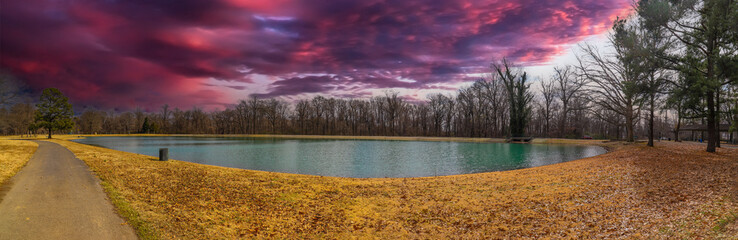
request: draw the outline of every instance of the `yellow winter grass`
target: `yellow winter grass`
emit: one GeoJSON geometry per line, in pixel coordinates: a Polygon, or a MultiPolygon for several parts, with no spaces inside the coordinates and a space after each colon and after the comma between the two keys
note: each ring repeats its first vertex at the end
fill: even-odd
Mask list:
{"type": "MultiPolygon", "coordinates": [[[[57,139],[69,140],[90,137],[140,137],[144,136],[149,137],[176,136],[199,137],[227,137],[250,138],[272,138],[295,139],[330,139],[353,140],[380,140],[403,141],[438,141],[471,142],[503,143],[507,140],[503,138],[459,137],[435,137],[413,136],[349,136],[327,135],[291,135],[269,134],[175,134],[55,134],[52,138],[57,139]]],[[[577,139],[551,138],[534,138],[532,143],[539,144],[566,144],[589,145],[601,145],[607,140],[577,139]]],[[[0,136],[0,139],[21,139],[40,140],[47,139],[47,135],[39,135],[30,137],[17,135],[11,136],[0,136]]]]}
{"type": "MultiPolygon", "coordinates": [[[[379,136],[346,136],[324,135],[283,135],[261,134],[229,134],[225,135],[221,134],[93,134],[57,134],[52,136],[55,139],[62,139],[66,140],[77,139],[87,137],[119,137],[142,136],[177,136],[200,137],[236,137],[259,138],[276,138],[299,139],[332,139],[355,140],[382,140],[405,141],[444,141],[467,142],[495,142],[500,143],[505,142],[505,139],[495,138],[477,138],[455,137],[433,137],[379,136]]],[[[0,136],[0,139],[47,139],[46,135],[40,135],[31,137],[15,135],[16,136],[0,136]]]]}
{"type": "Polygon", "coordinates": [[[8,179],[15,175],[30,159],[36,151],[38,144],[29,141],[13,140],[8,140],[0,139],[0,185],[8,179]]]}
{"type": "Polygon", "coordinates": [[[159,162],[148,156],[123,152],[61,140],[51,140],[68,148],[91,167],[125,204],[125,208],[137,212],[136,221],[157,237],[165,239],[302,238],[415,238],[696,238],[729,238],[738,234],[735,217],[738,212],[735,193],[738,176],[738,150],[721,149],[717,154],[704,153],[700,145],[659,143],[656,148],[618,143],[606,145],[613,152],[591,158],[535,168],[510,171],[427,178],[361,179],[325,177],[256,171],[210,166],[178,161],[159,162]]]}

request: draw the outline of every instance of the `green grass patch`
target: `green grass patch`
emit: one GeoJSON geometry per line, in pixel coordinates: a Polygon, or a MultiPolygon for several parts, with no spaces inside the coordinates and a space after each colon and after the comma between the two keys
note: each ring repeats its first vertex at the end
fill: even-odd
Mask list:
{"type": "Polygon", "coordinates": [[[723,232],[728,224],[730,224],[734,222],[738,219],[738,212],[733,212],[718,220],[716,225],[713,229],[714,231],[719,232],[723,232]]]}
{"type": "Polygon", "coordinates": [[[101,185],[108,195],[111,201],[115,207],[117,211],[134,229],[139,239],[146,240],[155,240],[159,239],[159,236],[155,230],[151,227],[149,223],[144,220],[140,217],[139,213],[135,211],[125,199],[115,189],[112,185],[101,179],[101,185]]]}

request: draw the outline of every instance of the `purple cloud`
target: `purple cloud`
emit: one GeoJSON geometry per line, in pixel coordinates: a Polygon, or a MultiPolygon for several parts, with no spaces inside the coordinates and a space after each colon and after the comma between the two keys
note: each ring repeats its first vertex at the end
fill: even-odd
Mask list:
{"type": "Polygon", "coordinates": [[[616,16],[628,15],[630,1],[624,0],[487,1],[375,0],[362,1],[342,0],[335,1],[279,0],[272,1],[228,0],[211,1],[185,0],[174,3],[163,1],[26,0],[5,2],[0,10],[0,23],[4,33],[0,35],[0,66],[18,76],[36,91],[48,87],[58,87],[78,103],[108,108],[155,107],[165,103],[184,108],[192,105],[223,106],[236,101],[222,91],[251,91],[242,85],[253,83],[254,73],[273,79],[266,92],[253,95],[259,97],[289,96],[305,93],[316,93],[339,96],[367,96],[367,88],[439,89],[437,84],[469,81],[468,74],[484,71],[491,61],[505,56],[528,65],[545,63],[566,51],[564,46],[606,31],[616,16]],[[210,78],[237,83],[213,87],[206,84],[210,78]]]}

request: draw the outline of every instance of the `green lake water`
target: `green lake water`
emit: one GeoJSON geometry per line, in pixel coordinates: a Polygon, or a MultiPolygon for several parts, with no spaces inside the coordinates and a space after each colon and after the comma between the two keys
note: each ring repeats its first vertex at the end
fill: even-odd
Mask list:
{"type": "Polygon", "coordinates": [[[449,142],[362,140],[334,140],[204,137],[181,137],[90,137],[73,141],[81,143],[96,145],[117,150],[154,156],[158,156],[158,148],[169,148],[169,155],[171,159],[211,165],[266,171],[327,176],[366,178],[395,177],[424,177],[510,170],[547,165],[598,155],[607,152],[603,148],[595,146],[581,146],[537,144],[477,143],[449,142]]]}

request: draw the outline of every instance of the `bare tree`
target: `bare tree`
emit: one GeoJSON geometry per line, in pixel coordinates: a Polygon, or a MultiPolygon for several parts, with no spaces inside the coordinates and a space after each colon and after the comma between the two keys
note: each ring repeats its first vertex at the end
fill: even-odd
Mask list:
{"type": "Polygon", "coordinates": [[[168,104],[164,104],[161,108],[160,116],[159,117],[160,124],[160,129],[163,131],[168,131],[169,129],[169,125],[170,117],[171,113],[169,109],[169,105],[168,104]]]}
{"type": "MultiPolygon", "coordinates": [[[[10,130],[8,133],[13,134],[24,134],[29,133],[30,128],[34,121],[35,113],[35,109],[32,104],[22,103],[17,103],[12,106],[9,111],[7,117],[4,122],[7,123],[10,130]]],[[[0,115],[0,120],[2,117],[0,115]]]]}
{"type": "Polygon", "coordinates": [[[483,82],[485,90],[483,97],[486,98],[489,105],[489,117],[492,127],[491,132],[491,136],[500,137],[504,135],[506,131],[506,121],[505,121],[508,104],[506,100],[507,96],[502,82],[499,78],[499,74],[492,73],[487,76],[487,80],[483,82]]]}
{"type": "Polygon", "coordinates": [[[264,107],[265,116],[271,127],[271,133],[277,133],[277,125],[279,121],[285,118],[285,114],[287,110],[287,104],[281,101],[273,99],[270,99],[265,102],[264,107]]]}
{"type": "Polygon", "coordinates": [[[403,100],[398,97],[398,92],[393,91],[385,92],[384,100],[387,102],[384,109],[387,122],[389,123],[390,135],[397,135],[396,126],[396,121],[400,112],[404,108],[404,104],[403,100]]]}
{"type": "Polygon", "coordinates": [[[553,106],[556,94],[555,83],[555,79],[548,81],[540,81],[541,88],[541,92],[543,97],[543,103],[541,107],[543,117],[545,122],[544,127],[544,134],[546,137],[550,137],[550,132],[549,123],[551,119],[552,107],[553,106]]]}
{"type": "Polygon", "coordinates": [[[476,107],[475,102],[476,97],[472,88],[463,88],[459,90],[456,100],[458,104],[457,105],[460,112],[459,119],[462,123],[462,126],[466,132],[464,134],[467,136],[474,136],[475,130],[476,107]]]}
{"type": "Polygon", "coordinates": [[[81,114],[78,119],[77,125],[80,131],[88,133],[95,133],[95,134],[103,132],[104,122],[106,117],[106,113],[102,111],[96,110],[90,110],[88,109],[81,114]]]}
{"type": "MultiPolygon", "coordinates": [[[[614,26],[615,32],[609,39],[616,52],[608,56],[604,55],[594,46],[587,44],[581,46],[583,54],[577,57],[579,62],[578,69],[582,75],[595,84],[591,91],[594,95],[591,100],[603,109],[615,112],[625,118],[625,125],[627,133],[626,141],[634,142],[634,126],[639,116],[643,100],[639,85],[646,75],[643,66],[644,59],[634,55],[631,50],[633,37],[626,28],[625,21],[621,20],[614,26]]],[[[597,117],[615,124],[612,120],[606,118],[596,111],[592,111],[597,117]]]]}
{"type": "Polygon", "coordinates": [[[577,76],[574,67],[568,65],[563,67],[555,67],[553,79],[556,84],[555,90],[556,94],[562,105],[559,120],[559,137],[564,137],[567,133],[568,126],[567,121],[569,118],[569,113],[574,110],[582,110],[580,109],[571,107],[573,99],[579,95],[587,84],[587,78],[577,76]]]}

